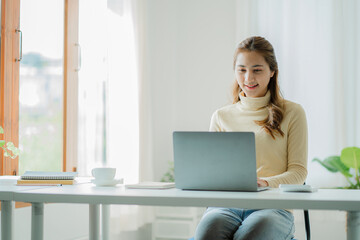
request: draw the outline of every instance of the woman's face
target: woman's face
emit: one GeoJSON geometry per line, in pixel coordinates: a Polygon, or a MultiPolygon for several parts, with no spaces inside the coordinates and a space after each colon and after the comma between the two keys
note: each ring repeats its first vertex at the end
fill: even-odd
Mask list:
{"type": "Polygon", "coordinates": [[[239,53],[236,60],[235,71],[235,76],[238,83],[240,87],[247,97],[253,97],[253,98],[265,96],[270,79],[274,75],[274,71],[271,71],[269,66],[262,55],[256,52],[252,51],[245,51],[239,53]]]}

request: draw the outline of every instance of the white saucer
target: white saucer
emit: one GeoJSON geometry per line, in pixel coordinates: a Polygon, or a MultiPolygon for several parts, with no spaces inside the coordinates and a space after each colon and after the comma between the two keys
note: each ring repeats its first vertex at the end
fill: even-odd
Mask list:
{"type": "Polygon", "coordinates": [[[91,179],[91,182],[95,184],[97,186],[114,186],[118,184],[122,184],[123,182],[123,178],[119,178],[121,179],[113,179],[109,181],[110,180],[101,180],[91,179]]]}

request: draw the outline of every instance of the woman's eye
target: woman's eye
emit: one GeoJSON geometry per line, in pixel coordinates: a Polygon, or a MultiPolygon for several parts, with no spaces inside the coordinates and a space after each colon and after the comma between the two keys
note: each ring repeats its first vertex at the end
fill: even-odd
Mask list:
{"type": "Polygon", "coordinates": [[[254,71],[255,73],[263,71],[260,69],[255,69],[254,71]]]}
{"type": "Polygon", "coordinates": [[[246,69],[240,69],[237,71],[242,72],[246,72],[246,69]]]}

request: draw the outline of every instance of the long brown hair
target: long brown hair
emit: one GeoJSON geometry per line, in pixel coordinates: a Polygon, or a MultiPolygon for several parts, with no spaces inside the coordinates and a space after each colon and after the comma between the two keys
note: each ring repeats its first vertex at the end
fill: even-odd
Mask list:
{"type": "MultiPolygon", "coordinates": [[[[278,84],[278,66],[274,50],[272,46],[266,39],[262,37],[254,36],[255,37],[250,37],[242,41],[237,47],[234,56],[234,61],[233,66],[235,71],[237,57],[239,53],[247,51],[253,51],[258,53],[262,55],[269,66],[271,71],[274,71],[274,75],[270,79],[268,86],[271,95],[269,103],[267,106],[268,112],[268,116],[264,120],[260,121],[255,121],[255,123],[262,127],[274,140],[276,135],[284,136],[284,134],[280,127],[280,125],[283,119],[283,113],[285,109],[278,84]]],[[[241,91],[240,87],[238,83],[235,78],[235,80],[232,91],[233,103],[236,103],[240,101],[239,94],[241,91]]]]}

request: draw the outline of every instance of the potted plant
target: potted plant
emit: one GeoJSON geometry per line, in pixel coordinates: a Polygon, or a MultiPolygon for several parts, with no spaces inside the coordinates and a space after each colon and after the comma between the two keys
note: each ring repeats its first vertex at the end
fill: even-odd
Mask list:
{"type": "Polygon", "coordinates": [[[356,147],[347,147],[342,150],[340,156],[330,156],[326,158],[322,161],[316,157],[312,161],[320,163],[324,167],[331,172],[340,172],[346,179],[350,186],[340,187],[338,188],[351,189],[360,189],[360,181],[359,177],[360,173],[360,148],[356,147]]]}
{"type": "Polygon", "coordinates": [[[173,182],[175,181],[174,172],[174,162],[170,161],[169,164],[169,168],[167,172],[165,173],[160,181],[163,182],[173,182]]]}
{"type": "MultiPolygon", "coordinates": [[[[0,146],[4,151],[4,157],[11,157],[9,158],[14,159],[19,155],[20,151],[12,142],[6,142],[5,140],[1,139],[0,142],[0,146]]],[[[0,134],[4,134],[4,130],[0,125],[0,134]]]]}

